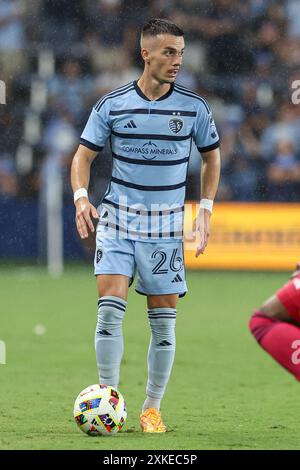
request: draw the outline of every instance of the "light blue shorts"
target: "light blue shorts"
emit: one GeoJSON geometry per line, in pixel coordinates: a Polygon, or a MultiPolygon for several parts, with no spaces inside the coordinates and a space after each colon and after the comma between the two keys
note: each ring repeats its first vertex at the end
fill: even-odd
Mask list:
{"type": "Polygon", "coordinates": [[[183,249],[183,245],[182,240],[146,242],[126,239],[121,239],[105,238],[98,230],[96,240],[96,248],[94,262],[94,271],[95,275],[104,274],[120,274],[130,277],[130,286],[134,279],[136,273],[138,273],[138,279],[135,291],[144,295],[161,295],[178,293],[179,297],[183,297],[187,291],[185,276],[183,249]]]}

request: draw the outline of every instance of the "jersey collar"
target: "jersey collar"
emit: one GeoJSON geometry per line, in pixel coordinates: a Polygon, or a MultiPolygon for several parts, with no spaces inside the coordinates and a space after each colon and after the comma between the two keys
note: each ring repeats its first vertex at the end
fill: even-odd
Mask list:
{"type": "MultiPolygon", "coordinates": [[[[138,80],[135,80],[133,83],[135,89],[138,95],[147,101],[152,101],[145,95],[144,94],[137,84],[138,80]]],[[[152,100],[155,101],[161,101],[167,98],[172,94],[174,87],[174,83],[170,83],[170,88],[167,93],[166,93],[156,100],[152,100]]]]}

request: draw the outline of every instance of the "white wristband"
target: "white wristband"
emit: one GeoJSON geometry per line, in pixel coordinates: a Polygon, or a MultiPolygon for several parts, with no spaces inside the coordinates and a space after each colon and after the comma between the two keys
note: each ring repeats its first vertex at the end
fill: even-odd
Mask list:
{"type": "Polygon", "coordinates": [[[213,200],[205,199],[201,199],[200,202],[200,208],[206,209],[211,213],[212,213],[213,205],[214,200],[213,202],[213,200]]]}
{"type": "Polygon", "coordinates": [[[84,197],[88,198],[88,193],[86,189],[84,188],[80,188],[74,192],[74,204],[79,198],[84,197]]]}

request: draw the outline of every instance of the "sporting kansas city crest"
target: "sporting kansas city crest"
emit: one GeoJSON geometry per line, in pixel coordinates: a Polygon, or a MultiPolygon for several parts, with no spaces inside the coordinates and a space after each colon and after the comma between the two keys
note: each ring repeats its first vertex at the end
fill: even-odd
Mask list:
{"type": "Polygon", "coordinates": [[[103,254],[102,250],[98,249],[96,253],[96,262],[99,263],[102,258],[103,254]]]}
{"type": "Polygon", "coordinates": [[[184,124],[183,120],[179,118],[171,118],[169,121],[169,128],[173,133],[177,134],[183,128],[183,124],[184,124]]]}

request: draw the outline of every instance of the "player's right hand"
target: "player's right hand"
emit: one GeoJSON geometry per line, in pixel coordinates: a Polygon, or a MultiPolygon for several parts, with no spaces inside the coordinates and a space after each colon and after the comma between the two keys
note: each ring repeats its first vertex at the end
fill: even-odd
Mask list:
{"type": "Polygon", "coordinates": [[[78,232],[81,239],[86,239],[89,235],[89,231],[93,232],[95,231],[93,222],[91,218],[92,216],[95,220],[100,218],[96,209],[89,201],[87,197],[82,197],[77,200],[75,204],[76,210],[76,215],[75,219],[78,232]]]}

